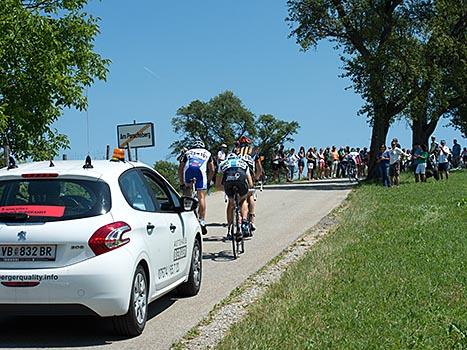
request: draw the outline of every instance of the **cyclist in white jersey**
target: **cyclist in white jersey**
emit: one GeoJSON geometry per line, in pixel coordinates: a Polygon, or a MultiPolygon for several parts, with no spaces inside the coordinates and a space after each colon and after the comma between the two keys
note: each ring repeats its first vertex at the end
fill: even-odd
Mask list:
{"type": "Polygon", "coordinates": [[[195,181],[195,188],[197,192],[199,203],[199,220],[203,234],[207,234],[206,221],[206,195],[208,187],[215,173],[214,163],[210,152],[205,149],[204,141],[195,141],[190,149],[185,154],[180,161],[178,174],[181,186],[183,189],[184,195],[191,196],[192,181],[195,181]]]}

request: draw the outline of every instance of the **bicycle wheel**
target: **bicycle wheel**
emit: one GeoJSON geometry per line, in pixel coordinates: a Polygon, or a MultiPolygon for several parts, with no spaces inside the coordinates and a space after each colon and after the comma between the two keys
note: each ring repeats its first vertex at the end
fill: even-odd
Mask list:
{"type": "Polygon", "coordinates": [[[229,233],[231,237],[232,244],[233,258],[236,259],[237,259],[236,241],[235,234],[236,236],[236,226],[235,224],[231,224],[229,228],[229,233]]]}
{"type": "Polygon", "coordinates": [[[236,220],[237,218],[236,225],[236,230],[237,228],[236,237],[237,237],[236,242],[237,254],[244,253],[244,237],[241,225],[240,224],[240,199],[238,193],[235,200],[236,204],[236,220]]]}

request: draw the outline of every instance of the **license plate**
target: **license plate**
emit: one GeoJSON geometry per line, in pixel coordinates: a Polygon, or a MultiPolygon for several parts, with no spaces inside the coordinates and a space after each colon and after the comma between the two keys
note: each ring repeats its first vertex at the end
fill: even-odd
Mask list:
{"type": "Polygon", "coordinates": [[[56,245],[0,245],[0,261],[8,262],[23,261],[55,261],[56,253],[56,245]]]}

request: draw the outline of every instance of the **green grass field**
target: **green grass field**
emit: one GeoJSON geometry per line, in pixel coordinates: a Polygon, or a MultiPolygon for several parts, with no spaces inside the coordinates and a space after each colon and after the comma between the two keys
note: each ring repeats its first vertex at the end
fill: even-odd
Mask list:
{"type": "Polygon", "coordinates": [[[342,222],[335,231],[322,240],[300,261],[288,269],[280,281],[269,289],[261,301],[250,308],[247,318],[235,326],[219,346],[219,349],[467,349],[467,172],[451,174],[450,180],[415,184],[407,175],[399,188],[387,189],[373,184],[363,185],[352,193],[347,204],[338,212],[342,222]]]}

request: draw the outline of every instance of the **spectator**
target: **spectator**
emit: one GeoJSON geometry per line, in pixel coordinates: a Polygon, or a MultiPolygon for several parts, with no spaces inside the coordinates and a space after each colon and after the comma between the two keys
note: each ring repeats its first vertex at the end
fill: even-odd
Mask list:
{"type": "Polygon", "coordinates": [[[226,158],[226,152],[227,146],[226,144],[222,144],[217,154],[217,167],[218,167],[220,163],[224,161],[226,158]]]}
{"type": "Polygon", "coordinates": [[[298,155],[299,158],[298,163],[298,180],[300,180],[304,170],[306,154],[305,149],[303,146],[301,146],[298,155]]]}
{"type": "Polygon", "coordinates": [[[380,150],[376,156],[377,162],[379,166],[380,172],[382,176],[383,184],[386,187],[390,187],[391,185],[388,174],[388,170],[390,158],[389,153],[387,150],[385,144],[381,145],[380,150]]]}
{"type": "Polygon", "coordinates": [[[456,139],[454,139],[453,142],[452,152],[453,162],[453,167],[456,168],[459,166],[461,158],[460,156],[461,154],[461,148],[460,144],[458,144],[456,139]]]}
{"type": "Polygon", "coordinates": [[[324,152],[322,148],[320,148],[318,154],[317,153],[318,161],[318,175],[317,173],[318,179],[323,179],[325,172],[325,161],[324,152]]]}
{"type": "Polygon", "coordinates": [[[325,163],[325,177],[329,179],[331,176],[332,160],[330,147],[327,147],[324,153],[325,163]]]}
{"type": "Polygon", "coordinates": [[[451,153],[444,140],[442,140],[440,146],[439,145],[438,162],[438,168],[440,179],[443,179],[443,172],[445,175],[447,181],[449,174],[449,157],[451,153]]]}
{"type": "Polygon", "coordinates": [[[273,181],[278,180],[276,181],[280,181],[280,157],[278,152],[274,150],[272,153],[271,158],[271,166],[273,173],[273,181]]]}
{"type": "Polygon", "coordinates": [[[344,148],[341,146],[338,152],[339,156],[339,161],[338,174],[337,176],[342,178],[346,176],[345,171],[345,167],[343,162],[346,155],[344,148]]]}
{"type": "Polygon", "coordinates": [[[335,145],[333,146],[331,150],[331,159],[332,163],[331,172],[331,177],[336,178],[339,165],[339,155],[335,145]]]}
{"type": "Polygon", "coordinates": [[[295,149],[293,148],[292,148],[289,153],[287,157],[287,161],[289,170],[287,180],[288,182],[292,182],[294,177],[295,169],[297,163],[299,159],[299,156],[295,153],[295,149]]]}
{"type": "Polygon", "coordinates": [[[313,171],[315,166],[316,156],[312,147],[310,147],[307,152],[306,154],[307,164],[307,176],[309,181],[311,181],[313,178],[313,171]]]}
{"type": "Polygon", "coordinates": [[[389,166],[389,175],[391,180],[391,184],[397,186],[400,184],[400,165],[401,155],[406,156],[407,154],[402,151],[398,146],[397,139],[393,139],[392,143],[391,144],[391,148],[389,151],[389,159],[390,157],[389,166]]]}
{"type": "Polygon", "coordinates": [[[364,177],[366,173],[366,171],[367,163],[365,158],[367,157],[367,149],[365,148],[361,149],[357,149],[360,155],[361,164],[359,168],[359,177],[364,177]]]}
{"type": "Polygon", "coordinates": [[[426,182],[426,167],[429,154],[427,151],[427,147],[428,146],[424,145],[421,146],[417,144],[416,143],[413,157],[414,161],[415,171],[415,181],[418,182],[423,181],[421,182],[426,182]]]}
{"type": "Polygon", "coordinates": [[[438,151],[438,143],[436,141],[436,137],[434,136],[431,137],[431,142],[430,146],[429,153],[432,154],[438,151]]]}
{"type": "Polygon", "coordinates": [[[462,158],[464,168],[466,168],[467,166],[467,149],[465,146],[464,148],[461,156],[462,158]]]}

